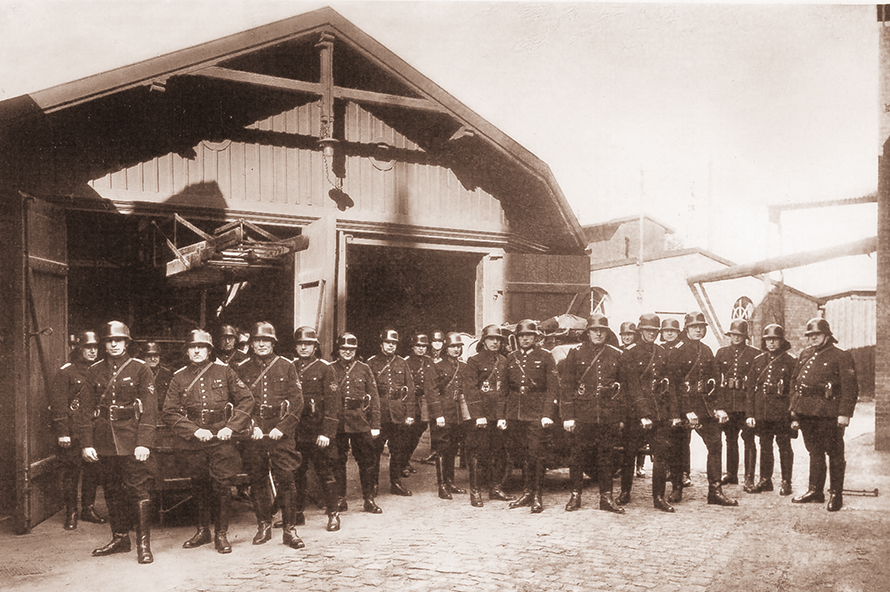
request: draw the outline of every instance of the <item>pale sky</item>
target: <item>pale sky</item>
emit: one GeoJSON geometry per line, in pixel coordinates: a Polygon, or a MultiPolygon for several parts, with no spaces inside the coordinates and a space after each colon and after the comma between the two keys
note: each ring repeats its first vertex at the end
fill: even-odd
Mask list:
{"type": "MultiPolygon", "coordinates": [[[[865,238],[876,234],[876,208],[872,205],[792,213],[785,216],[781,241],[767,221],[765,204],[850,198],[872,193],[877,187],[878,125],[878,25],[874,6],[832,5],[733,5],[469,2],[318,2],[255,0],[114,0],[0,0],[0,100],[44,88],[329,5],[548,164],[582,225],[645,211],[674,229],[687,246],[701,246],[739,263],[865,238]]],[[[875,259],[863,256],[785,274],[789,283],[813,294],[875,285],[875,259]]]]}

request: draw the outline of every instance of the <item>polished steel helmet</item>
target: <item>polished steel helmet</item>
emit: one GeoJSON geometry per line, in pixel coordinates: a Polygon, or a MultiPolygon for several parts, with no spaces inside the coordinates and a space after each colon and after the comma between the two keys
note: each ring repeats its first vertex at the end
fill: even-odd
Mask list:
{"type": "Polygon", "coordinates": [[[618,332],[622,335],[629,334],[636,334],[637,326],[632,322],[623,322],[620,326],[620,331],[618,332]]]}
{"type": "Polygon", "coordinates": [[[210,333],[201,329],[193,329],[187,335],[185,343],[186,348],[198,345],[202,345],[212,349],[213,346],[212,338],[210,333]]]}
{"type": "Polygon", "coordinates": [[[383,342],[388,342],[399,343],[399,336],[397,331],[392,329],[386,329],[380,333],[380,340],[383,342]]]}
{"type": "Polygon", "coordinates": [[[743,337],[747,339],[749,337],[748,330],[748,321],[744,319],[735,319],[731,321],[729,330],[724,334],[729,335],[738,335],[743,337]]]}
{"type": "Polygon", "coordinates": [[[259,338],[265,338],[277,342],[277,338],[276,331],[273,325],[268,322],[263,321],[255,323],[250,339],[253,340],[259,338]]]}
{"type": "Polygon", "coordinates": [[[661,324],[660,318],[656,315],[652,313],[645,313],[640,316],[638,327],[639,330],[648,329],[659,331],[661,324]]]}
{"type": "Polygon", "coordinates": [[[608,318],[601,314],[592,314],[587,320],[587,330],[590,330],[598,328],[607,329],[609,328],[608,322],[608,318]]]}
{"type": "Polygon", "coordinates": [[[462,347],[463,345],[461,334],[456,332],[449,332],[446,337],[445,343],[445,347],[460,346],[462,347]]]}
{"type": "Polygon", "coordinates": [[[481,341],[489,337],[495,337],[500,339],[504,339],[504,335],[502,330],[500,326],[495,324],[491,324],[483,328],[481,336],[481,341]]]}
{"type": "Polygon", "coordinates": [[[102,340],[114,339],[118,339],[122,338],[131,341],[129,328],[123,323],[119,321],[109,321],[103,328],[102,334],[101,336],[102,340]]]}
{"type": "Polygon", "coordinates": [[[684,330],[692,326],[698,326],[702,325],[706,326],[707,322],[704,314],[700,311],[695,311],[689,313],[685,315],[684,324],[684,330]]]}
{"type": "Polygon", "coordinates": [[[358,342],[356,337],[353,333],[345,332],[338,336],[337,343],[338,349],[358,349],[358,342]]]}
{"type": "Polygon", "coordinates": [[[445,336],[444,332],[440,330],[434,330],[431,334],[430,339],[432,343],[437,341],[444,342],[445,336]]]}
{"type": "Polygon", "coordinates": [[[237,339],[238,335],[238,332],[235,327],[229,324],[224,324],[220,329],[220,337],[231,336],[237,339]]]}
{"type": "Polygon", "coordinates": [[[771,324],[764,327],[762,334],[762,338],[776,338],[784,340],[785,338],[785,333],[784,329],[781,325],[777,324],[771,324]]]}
{"type": "Polygon", "coordinates": [[[318,343],[318,336],[315,328],[307,326],[303,326],[296,329],[293,336],[296,343],[318,343]]]}
{"type": "Polygon", "coordinates": [[[98,345],[99,341],[96,332],[87,330],[79,333],[76,338],[76,343],[78,347],[85,347],[91,345],[98,345]]]}
{"type": "Polygon", "coordinates": [[[420,333],[415,334],[412,342],[412,346],[430,346],[430,341],[428,335],[420,333]]]}
{"type": "Polygon", "coordinates": [[[516,335],[529,334],[533,334],[538,335],[539,333],[537,323],[536,321],[528,319],[519,321],[516,327],[516,335]]]}
{"type": "Polygon", "coordinates": [[[681,327],[678,319],[672,318],[665,318],[661,323],[661,331],[670,330],[680,331],[681,327]]]}
{"type": "Polygon", "coordinates": [[[805,335],[808,336],[812,334],[821,333],[832,337],[832,333],[828,321],[822,318],[818,318],[813,318],[808,321],[806,326],[805,335]]]}
{"type": "Polygon", "coordinates": [[[143,354],[146,355],[161,355],[160,347],[158,343],[153,341],[149,341],[144,345],[143,354]]]}

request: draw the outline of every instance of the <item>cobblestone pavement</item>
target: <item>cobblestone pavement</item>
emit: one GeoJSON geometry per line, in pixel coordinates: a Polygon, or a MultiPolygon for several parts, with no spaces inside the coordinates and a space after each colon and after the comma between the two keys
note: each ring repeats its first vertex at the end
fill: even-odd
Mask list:
{"type": "MultiPolygon", "coordinates": [[[[330,592],[360,589],[408,591],[482,591],[607,590],[643,592],[744,590],[749,591],[882,591],[890,588],[890,508],[886,496],[890,486],[890,454],[873,451],[873,405],[861,404],[848,435],[848,489],[880,489],[880,497],[846,496],[842,512],[827,513],[822,505],[796,505],[774,493],[746,495],[738,485],[725,488],[728,494],[741,500],[738,508],[707,506],[703,472],[697,471],[674,515],[652,509],[648,479],[635,479],[633,499],[624,516],[596,510],[597,488],[586,489],[582,510],[570,514],[562,511],[567,498],[567,471],[550,471],[544,492],[545,513],[533,516],[526,508],[508,510],[505,502],[488,502],[480,509],[470,507],[467,495],[455,495],[454,501],[439,500],[434,493],[434,469],[415,462],[420,472],[405,481],[416,493],[408,499],[384,494],[378,499],[383,515],[362,514],[353,482],[349,493],[353,509],[342,515],[343,530],[327,534],[325,514],[313,507],[307,514],[307,525],[297,529],[307,546],[297,552],[280,544],[280,534],[264,546],[249,544],[255,528],[248,506],[241,506],[229,533],[234,553],[221,557],[210,546],[184,551],[179,545],[194,532],[191,526],[157,526],[153,533],[154,565],[139,566],[133,554],[91,559],[88,551],[108,541],[108,526],[81,524],[77,531],[63,532],[61,513],[35,528],[31,535],[16,537],[0,528],[0,588],[12,590],[91,590],[216,591],[297,589],[330,592]]],[[[795,493],[806,487],[806,452],[796,440],[795,493]]],[[[705,455],[696,437],[692,466],[703,469],[705,455]]],[[[458,482],[465,487],[466,473],[458,470],[458,482]]]]}

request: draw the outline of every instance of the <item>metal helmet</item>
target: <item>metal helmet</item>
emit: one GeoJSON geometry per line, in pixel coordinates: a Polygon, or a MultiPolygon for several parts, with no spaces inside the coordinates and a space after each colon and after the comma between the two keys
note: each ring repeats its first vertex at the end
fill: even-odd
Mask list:
{"type": "Polygon", "coordinates": [[[143,350],[143,355],[161,355],[160,347],[158,343],[153,341],[145,343],[143,350]]]}
{"type": "Polygon", "coordinates": [[[209,332],[199,329],[193,329],[188,334],[186,338],[185,345],[186,348],[198,345],[202,345],[212,349],[213,346],[212,337],[209,332]]]}
{"type": "Polygon", "coordinates": [[[704,315],[701,311],[695,311],[689,313],[685,315],[684,324],[684,331],[692,326],[707,325],[706,319],[704,315]]]}
{"type": "Polygon", "coordinates": [[[528,319],[519,321],[516,327],[516,335],[529,334],[533,334],[538,335],[539,333],[537,323],[536,321],[528,319]]]}
{"type": "Polygon", "coordinates": [[[618,332],[622,335],[629,334],[636,334],[637,326],[632,322],[623,322],[620,326],[620,331],[618,332]]]}
{"type": "Polygon", "coordinates": [[[220,337],[231,336],[236,338],[237,341],[238,336],[238,332],[235,327],[229,324],[224,324],[220,329],[220,337]]]}
{"type": "Polygon", "coordinates": [[[255,323],[253,328],[250,339],[264,338],[269,339],[277,343],[277,338],[276,331],[273,325],[268,322],[263,321],[255,323]]]}
{"type": "Polygon", "coordinates": [[[744,319],[735,319],[731,321],[729,330],[724,334],[729,335],[738,335],[742,336],[747,339],[749,337],[748,328],[748,321],[744,319]]]}
{"type": "Polygon", "coordinates": [[[109,321],[103,328],[101,336],[102,340],[117,339],[123,338],[129,342],[131,340],[129,328],[123,323],[119,321],[109,321]]]}
{"type": "Polygon", "coordinates": [[[661,327],[661,323],[660,318],[656,315],[652,313],[645,313],[640,316],[638,324],[638,330],[649,329],[658,331],[661,327]]]}
{"type": "Polygon", "coordinates": [[[589,331],[590,330],[598,328],[609,329],[608,319],[605,315],[599,314],[592,314],[587,320],[587,325],[586,329],[589,331]]]}
{"type": "Polygon", "coordinates": [[[781,325],[777,324],[771,324],[764,327],[762,334],[762,338],[776,338],[784,340],[785,338],[785,333],[784,329],[781,325]]]}
{"type": "Polygon", "coordinates": [[[412,342],[412,346],[424,346],[428,347],[430,344],[429,336],[425,334],[421,333],[415,334],[412,342]]]}
{"type": "Polygon", "coordinates": [[[822,318],[811,318],[807,323],[804,335],[808,336],[812,334],[821,333],[830,337],[832,334],[828,321],[822,318]]]}
{"type": "Polygon", "coordinates": [[[672,318],[665,318],[661,323],[661,331],[670,330],[681,331],[681,327],[678,319],[672,318]]]}
{"type": "Polygon", "coordinates": [[[386,329],[380,333],[380,340],[383,342],[390,342],[399,343],[399,337],[398,332],[392,329],[386,329]]]}
{"type": "Polygon", "coordinates": [[[431,342],[439,341],[444,342],[445,338],[444,332],[440,330],[434,330],[431,334],[430,338],[431,342]]]}
{"type": "Polygon", "coordinates": [[[495,324],[491,324],[483,328],[481,336],[481,341],[489,337],[495,337],[503,340],[504,336],[503,332],[500,326],[495,324]]]}
{"type": "Polygon", "coordinates": [[[300,342],[315,343],[319,343],[317,332],[315,328],[307,326],[303,326],[296,329],[293,336],[295,342],[300,343],[300,342]]]}
{"type": "Polygon", "coordinates": [[[338,349],[357,349],[359,344],[355,335],[351,333],[345,332],[340,335],[337,340],[337,345],[338,349]]]}
{"type": "Polygon", "coordinates": [[[462,338],[460,333],[454,332],[449,332],[446,337],[445,343],[444,345],[446,348],[454,346],[463,346],[462,338]]]}
{"type": "Polygon", "coordinates": [[[98,345],[99,341],[96,332],[87,330],[79,333],[76,338],[76,343],[78,347],[85,347],[91,345],[98,345]]]}

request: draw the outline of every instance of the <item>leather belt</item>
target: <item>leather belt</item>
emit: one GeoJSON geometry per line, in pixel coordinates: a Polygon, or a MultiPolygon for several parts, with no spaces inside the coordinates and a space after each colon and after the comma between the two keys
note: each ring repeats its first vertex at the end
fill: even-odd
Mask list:
{"type": "Polygon", "coordinates": [[[281,406],[280,406],[262,404],[258,406],[257,411],[258,417],[261,419],[266,419],[277,418],[281,417],[281,406]]]}
{"type": "Polygon", "coordinates": [[[101,406],[97,408],[97,416],[114,421],[125,421],[137,418],[136,407],[135,405],[122,406],[112,405],[110,406],[101,406]]]}
{"type": "Polygon", "coordinates": [[[227,421],[226,410],[224,409],[213,409],[202,408],[198,409],[191,409],[187,410],[187,418],[201,427],[227,421]]]}
{"type": "Polygon", "coordinates": [[[363,403],[362,399],[354,398],[344,398],[344,409],[349,410],[357,410],[362,409],[363,403]]]}

